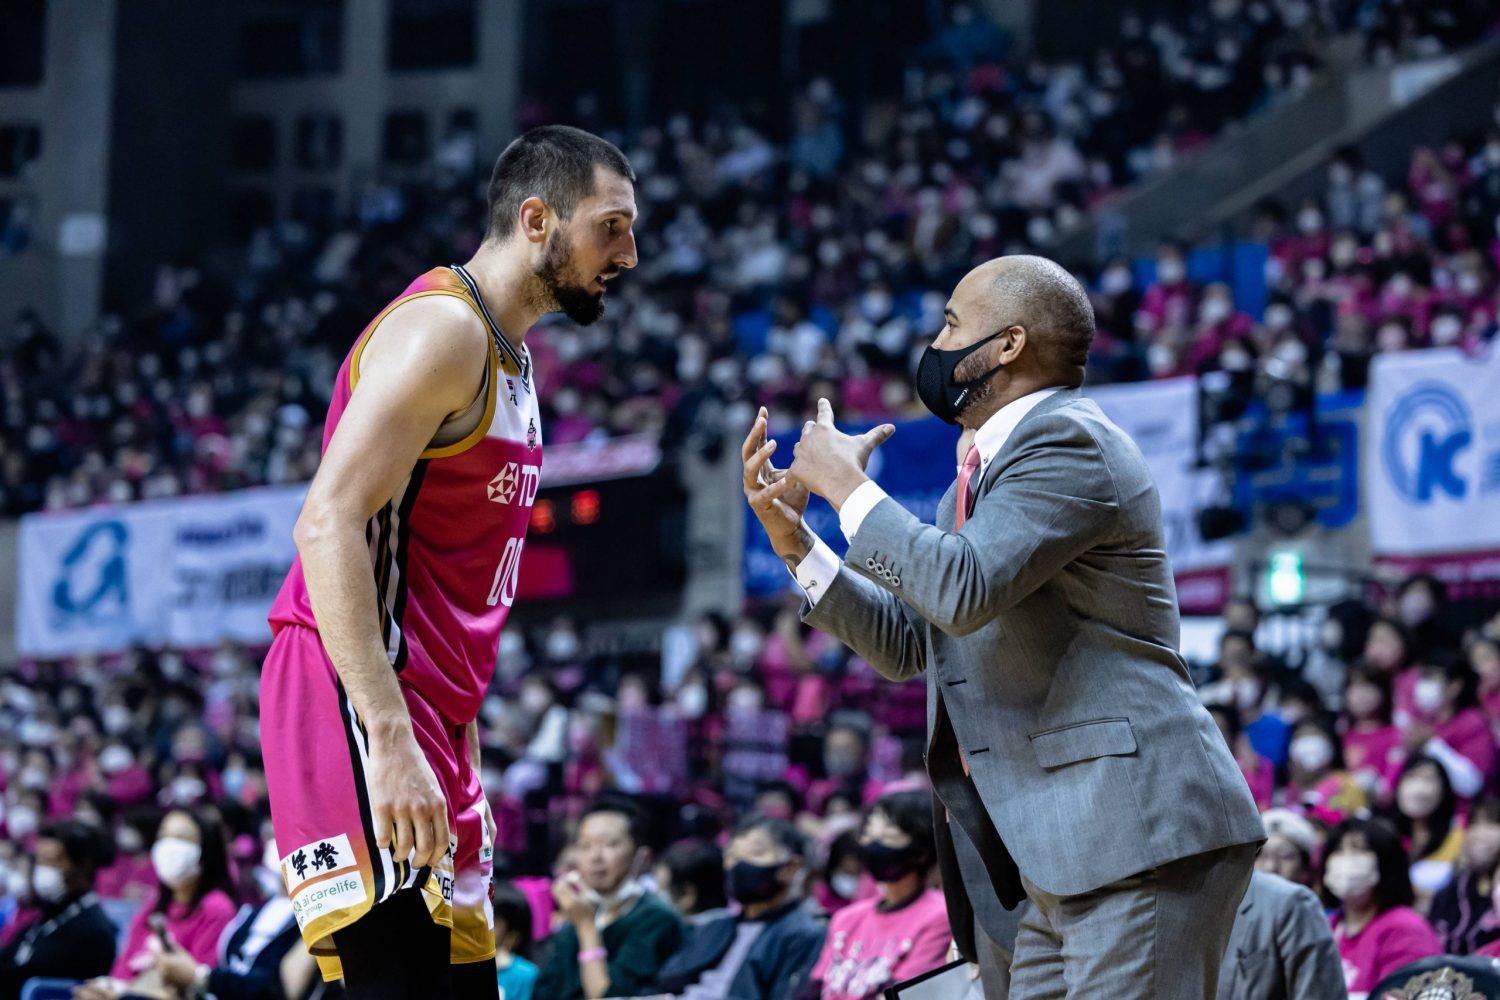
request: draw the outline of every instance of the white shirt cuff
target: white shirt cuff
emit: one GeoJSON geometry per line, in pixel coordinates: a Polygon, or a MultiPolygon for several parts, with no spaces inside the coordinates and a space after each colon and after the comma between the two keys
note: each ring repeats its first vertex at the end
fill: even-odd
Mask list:
{"type": "Polygon", "coordinates": [[[851,543],[863,522],[870,512],[881,500],[888,496],[873,480],[867,480],[852,492],[839,510],[839,519],[841,531],[851,543]]]}
{"type": "Polygon", "coordinates": [[[793,574],[795,580],[806,596],[810,605],[815,606],[840,570],[841,561],[826,543],[818,539],[808,554],[798,565],[793,574]]]}

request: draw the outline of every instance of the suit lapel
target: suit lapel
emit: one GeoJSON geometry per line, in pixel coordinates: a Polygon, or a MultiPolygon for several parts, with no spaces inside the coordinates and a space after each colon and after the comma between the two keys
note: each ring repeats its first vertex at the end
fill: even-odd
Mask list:
{"type": "Polygon", "coordinates": [[[1018,434],[1028,421],[1083,397],[1080,388],[1062,388],[1041,402],[1025,415],[1013,430],[987,468],[975,493],[975,500],[984,495],[993,484],[1000,470],[1009,463],[1013,446],[1018,434]]]}

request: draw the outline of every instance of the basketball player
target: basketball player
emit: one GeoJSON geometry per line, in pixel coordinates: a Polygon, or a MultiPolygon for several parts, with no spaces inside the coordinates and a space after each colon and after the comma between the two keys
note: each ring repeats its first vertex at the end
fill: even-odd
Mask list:
{"type": "Polygon", "coordinates": [[[634,172],[616,146],[579,129],[552,125],[527,132],[501,153],[489,187],[489,229],[467,264],[436,268],[419,277],[363,330],[339,372],[326,423],[322,461],[295,529],[298,557],[270,613],[274,638],[261,681],[261,731],[272,815],[283,873],[304,940],[329,980],[342,976],[355,999],[496,997],[489,888],[494,825],[479,782],[477,714],[496,661],[499,634],[515,596],[519,564],[543,458],[536,389],[524,335],[543,313],[561,311],[582,325],[602,315],[606,281],[636,264],[634,172]]]}

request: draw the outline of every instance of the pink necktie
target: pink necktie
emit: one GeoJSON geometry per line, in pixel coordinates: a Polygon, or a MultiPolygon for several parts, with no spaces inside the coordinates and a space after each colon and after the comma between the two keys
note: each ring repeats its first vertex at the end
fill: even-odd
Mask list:
{"type": "Polygon", "coordinates": [[[980,466],[980,455],[976,447],[971,447],[965,458],[958,479],[955,518],[955,531],[960,530],[966,522],[972,510],[973,500],[971,489],[971,479],[980,466]]]}

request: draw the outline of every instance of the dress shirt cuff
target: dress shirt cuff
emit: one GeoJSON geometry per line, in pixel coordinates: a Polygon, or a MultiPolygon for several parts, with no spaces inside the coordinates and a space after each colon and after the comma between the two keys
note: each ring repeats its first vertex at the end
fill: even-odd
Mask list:
{"type": "Polygon", "coordinates": [[[867,480],[855,489],[848,497],[838,512],[841,531],[851,543],[863,522],[873,508],[882,500],[887,498],[885,491],[872,480],[867,480]]]}
{"type": "Polygon", "coordinates": [[[793,573],[793,577],[806,596],[811,606],[815,606],[840,570],[841,562],[831,548],[819,538],[807,555],[800,562],[793,573]]]}

